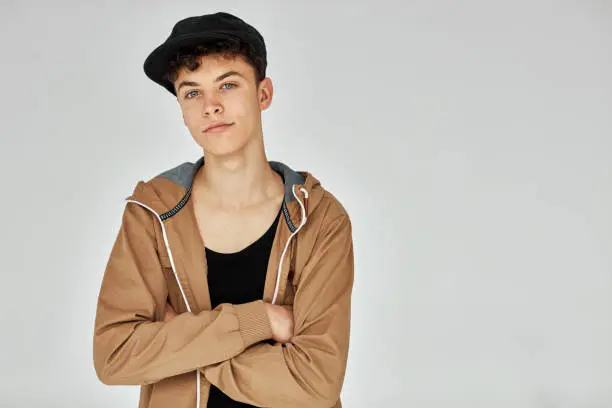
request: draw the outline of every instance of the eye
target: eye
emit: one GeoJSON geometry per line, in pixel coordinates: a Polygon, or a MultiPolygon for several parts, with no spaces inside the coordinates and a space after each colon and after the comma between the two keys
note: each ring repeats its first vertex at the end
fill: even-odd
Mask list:
{"type": "MultiPolygon", "coordinates": [[[[233,83],[225,83],[221,86],[224,87],[227,85],[231,85],[232,87],[236,87],[237,85],[233,83]]],[[[224,88],[227,89],[232,89],[230,88],[224,88]]]]}
{"type": "Polygon", "coordinates": [[[193,91],[190,91],[185,94],[185,98],[188,99],[190,99],[190,96],[189,95],[195,92],[198,92],[195,90],[191,90],[193,91]]]}

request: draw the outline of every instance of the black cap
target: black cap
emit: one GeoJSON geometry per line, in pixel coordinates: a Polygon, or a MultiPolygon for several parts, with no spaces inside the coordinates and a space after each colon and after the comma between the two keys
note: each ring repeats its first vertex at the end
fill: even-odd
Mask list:
{"type": "Polygon", "coordinates": [[[254,49],[257,56],[262,59],[264,70],[267,64],[267,59],[265,43],[263,37],[255,28],[236,16],[225,12],[216,13],[186,18],[175,24],[168,38],[146,57],[143,68],[146,74],[150,79],[159,84],[176,96],[173,83],[163,78],[168,67],[168,62],[180,48],[187,46],[194,46],[206,42],[220,40],[236,39],[251,45],[254,49]]]}

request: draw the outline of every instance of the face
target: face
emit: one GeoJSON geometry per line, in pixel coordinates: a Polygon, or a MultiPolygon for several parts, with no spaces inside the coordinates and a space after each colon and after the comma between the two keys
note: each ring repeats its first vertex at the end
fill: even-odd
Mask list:
{"type": "Polygon", "coordinates": [[[221,156],[237,152],[250,142],[262,136],[261,112],[270,105],[273,92],[271,80],[267,77],[257,85],[255,70],[241,56],[231,59],[221,56],[200,56],[201,63],[197,70],[192,72],[182,67],[174,84],[178,102],[182,111],[183,120],[195,141],[204,149],[205,153],[221,156]],[[213,124],[228,124],[216,129],[207,129],[213,124]]]}

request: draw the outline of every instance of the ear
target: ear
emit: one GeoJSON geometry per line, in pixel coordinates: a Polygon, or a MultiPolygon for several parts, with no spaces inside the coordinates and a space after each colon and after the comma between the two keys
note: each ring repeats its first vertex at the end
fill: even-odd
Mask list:
{"type": "Polygon", "coordinates": [[[258,100],[260,109],[263,110],[267,109],[271,105],[274,90],[273,89],[273,85],[271,80],[269,77],[265,77],[260,83],[258,87],[258,100]]]}

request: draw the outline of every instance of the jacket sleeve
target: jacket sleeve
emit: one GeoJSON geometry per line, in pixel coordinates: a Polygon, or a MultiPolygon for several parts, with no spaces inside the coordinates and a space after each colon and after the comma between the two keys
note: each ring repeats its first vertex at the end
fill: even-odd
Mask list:
{"type": "Polygon", "coordinates": [[[221,363],[201,368],[207,379],[231,398],[257,406],[274,407],[332,407],[338,401],[345,375],[349,342],[351,297],[354,275],[353,245],[350,219],[345,213],[328,224],[318,236],[311,256],[303,268],[298,282],[293,305],[294,321],[294,335],[289,343],[263,343],[252,346],[239,355],[221,363]]]}
{"type": "Polygon", "coordinates": [[[157,250],[155,232],[156,216],[138,204],[128,203],[124,209],[121,226],[111,251],[101,283],[94,326],[93,351],[93,360],[96,373],[101,383],[119,385],[141,385],[153,383],[168,377],[196,370],[200,367],[217,363],[237,355],[254,343],[273,337],[263,300],[238,305],[224,304],[212,311],[181,313],[169,322],[162,322],[167,301],[168,289],[157,250]]]}

